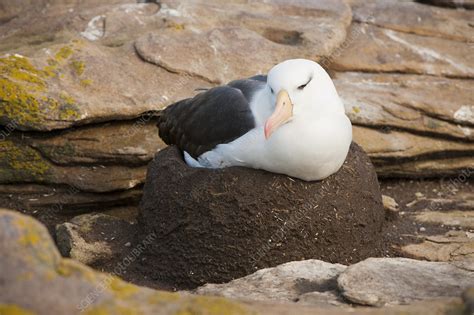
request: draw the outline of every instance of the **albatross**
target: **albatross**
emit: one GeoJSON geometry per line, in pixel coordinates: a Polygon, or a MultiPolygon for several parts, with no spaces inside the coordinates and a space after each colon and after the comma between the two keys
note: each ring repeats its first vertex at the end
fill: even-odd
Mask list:
{"type": "Polygon", "coordinates": [[[219,168],[238,166],[253,168],[286,175],[308,181],[321,180],[338,171],[346,159],[352,139],[352,125],[345,113],[343,104],[330,77],[320,65],[313,61],[302,59],[291,59],[278,64],[270,70],[267,76],[259,75],[246,79],[236,80],[224,85],[209,89],[195,96],[170,105],[159,114],[158,123],[160,137],[169,145],[175,145],[183,151],[186,163],[192,167],[219,168]]]}

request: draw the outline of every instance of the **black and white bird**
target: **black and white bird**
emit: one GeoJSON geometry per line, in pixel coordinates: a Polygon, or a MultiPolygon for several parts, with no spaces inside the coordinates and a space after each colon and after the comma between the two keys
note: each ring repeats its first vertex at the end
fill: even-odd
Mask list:
{"type": "Polygon", "coordinates": [[[184,153],[186,163],[193,167],[218,168],[234,166],[242,166],[270,171],[309,181],[322,179],[338,171],[345,160],[352,140],[352,127],[333,83],[326,71],[316,62],[303,59],[291,59],[283,62],[273,67],[267,76],[257,76],[247,79],[233,81],[223,86],[212,88],[191,98],[180,101],[169,106],[160,113],[158,123],[160,137],[169,145],[177,145],[184,153]]]}

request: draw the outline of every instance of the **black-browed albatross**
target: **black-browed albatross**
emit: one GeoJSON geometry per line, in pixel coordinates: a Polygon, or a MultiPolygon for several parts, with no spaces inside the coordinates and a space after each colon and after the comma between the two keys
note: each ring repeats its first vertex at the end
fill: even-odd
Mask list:
{"type": "Polygon", "coordinates": [[[212,88],[191,98],[180,101],[169,106],[159,114],[158,124],[160,136],[168,145],[177,145],[183,152],[187,164],[194,167],[219,168],[233,166],[244,166],[287,175],[309,181],[322,179],[336,172],[342,165],[347,155],[352,139],[352,127],[331,79],[324,69],[315,62],[303,59],[291,59],[283,62],[273,67],[267,76],[257,76],[247,79],[233,81],[223,86],[212,88]]]}

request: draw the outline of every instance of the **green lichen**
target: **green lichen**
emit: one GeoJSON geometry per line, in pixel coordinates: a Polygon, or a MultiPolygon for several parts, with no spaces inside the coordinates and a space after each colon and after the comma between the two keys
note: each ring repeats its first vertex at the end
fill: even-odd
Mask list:
{"type": "Polygon", "coordinates": [[[55,55],[55,60],[60,61],[62,61],[69,58],[74,52],[72,48],[68,46],[63,46],[55,55]]]}
{"type": "Polygon", "coordinates": [[[37,151],[27,146],[19,145],[9,140],[0,141],[0,182],[36,181],[44,181],[48,175],[50,170],[50,165],[41,156],[37,151]]]}
{"type": "Polygon", "coordinates": [[[87,87],[93,84],[93,80],[89,79],[84,79],[80,81],[80,84],[85,87],[87,87]]]}
{"type": "Polygon", "coordinates": [[[84,73],[85,69],[85,63],[82,61],[78,60],[75,60],[71,61],[70,65],[73,69],[75,73],[79,76],[80,76],[84,73]]]}
{"type": "Polygon", "coordinates": [[[3,315],[34,315],[35,313],[29,311],[16,305],[10,304],[0,304],[0,314],[3,315]]]}

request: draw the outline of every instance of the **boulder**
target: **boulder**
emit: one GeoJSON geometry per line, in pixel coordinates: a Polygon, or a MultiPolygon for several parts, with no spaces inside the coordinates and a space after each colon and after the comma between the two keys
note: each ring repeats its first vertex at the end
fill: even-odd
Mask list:
{"type": "Polygon", "coordinates": [[[405,258],[370,258],[347,268],[338,278],[338,286],[345,298],[355,303],[369,305],[380,306],[386,304],[407,304],[416,300],[431,299],[450,296],[459,296],[474,283],[474,272],[459,268],[448,263],[419,261],[405,258]]]}
{"type": "Polygon", "coordinates": [[[196,289],[195,293],[206,295],[213,295],[231,298],[247,300],[298,302],[302,304],[308,304],[322,306],[338,305],[339,306],[345,304],[337,291],[337,278],[347,267],[340,264],[332,264],[317,260],[304,260],[306,261],[291,262],[280,265],[276,267],[263,269],[245,277],[237,279],[225,284],[207,284],[196,289]]]}
{"type": "Polygon", "coordinates": [[[192,314],[213,315],[218,314],[241,315],[249,314],[314,315],[323,313],[337,315],[366,315],[399,314],[461,314],[462,310],[472,305],[472,293],[468,292],[464,295],[466,307],[460,299],[446,299],[417,303],[413,305],[379,309],[357,308],[344,309],[301,306],[293,304],[253,302],[245,302],[222,298],[191,295],[184,292],[172,293],[138,286],[125,282],[115,275],[98,272],[82,264],[70,259],[65,259],[61,257],[45,227],[32,218],[13,211],[0,209],[0,269],[0,314],[55,314],[59,315],[82,314],[128,314],[159,315],[192,314]]]}
{"type": "Polygon", "coordinates": [[[380,254],[378,247],[382,225],[385,220],[380,191],[375,172],[368,158],[358,145],[353,144],[345,163],[337,173],[322,181],[307,182],[286,176],[248,168],[234,167],[214,170],[208,169],[192,168],[186,165],[180,152],[176,147],[169,147],[159,152],[149,166],[138,220],[142,235],[153,233],[157,234],[157,240],[145,253],[147,260],[141,268],[151,279],[155,278],[182,287],[195,287],[207,282],[220,283],[249,274],[261,268],[272,267],[285,262],[311,258],[346,264],[380,254]]]}

